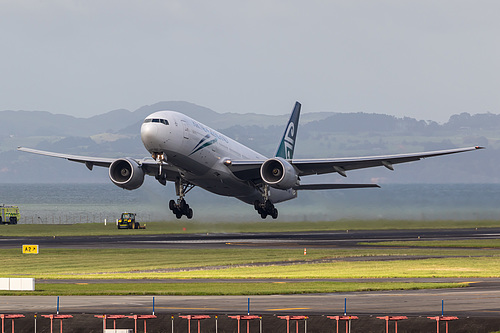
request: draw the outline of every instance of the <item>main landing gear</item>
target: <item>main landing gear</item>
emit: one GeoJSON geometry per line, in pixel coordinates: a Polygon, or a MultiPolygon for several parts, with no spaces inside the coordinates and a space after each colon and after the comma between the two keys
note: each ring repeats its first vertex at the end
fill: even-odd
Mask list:
{"type": "Polygon", "coordinates": [[[260,215],[262,219],[266,219],[269,214],[275,220],[278,216],[278,211],[274,206],[269,200],[264,201],[264,203],[263,203],[258,200],[257,199],[254,203],[254,207],[255,209],[260,215]]]}
{"type": "Polygon", "coordinates": [[[184,215],[190,220],[193,216],[193,211],[186,202],[184,198],[185,194],[187,194],[195,186],[191,184],[186,182],[184,182],[181,178],[177,178],[176,183],[175,181],[176,194],[178,197],[177,202],[171,199],[169,203],[169,208],[175,215],[178,220],[184,215]]]}
{"type": "Polygon", "coordinates": [[[264,185],[263,194],[263,203],[259,200],[255,200],[254,205],[255,210],[259,213],[262,219],[266,219],[268,215],[275,219],[278,217],[278,210],[274,207],[273,203],[269,200],[269,190],[268,185],[264,185]]]}

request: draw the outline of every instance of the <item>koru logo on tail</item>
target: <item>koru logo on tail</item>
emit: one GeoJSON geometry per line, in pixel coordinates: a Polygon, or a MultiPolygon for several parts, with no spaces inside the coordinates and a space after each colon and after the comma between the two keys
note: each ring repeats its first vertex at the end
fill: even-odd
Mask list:
{"type": "Polygon", "coordinates": [[[294,144],[294,140],[295,126],[293,122],[290,122],[287,128],[285,138],[284,136],[285,152],[285,158],[287,159],[291,159],[293,158],[294,144]]]}

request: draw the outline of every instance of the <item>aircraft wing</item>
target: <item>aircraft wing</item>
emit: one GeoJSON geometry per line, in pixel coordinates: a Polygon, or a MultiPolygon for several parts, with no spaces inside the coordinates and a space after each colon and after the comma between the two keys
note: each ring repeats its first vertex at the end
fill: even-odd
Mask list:
{"type": "MultiPolygon", "coordinates": [[[[47,156],[61,158],[71,161],[85,164],[89,170],[92,170],[93,166],[108,167],[118,158],[111,158],[95,157],[75,155],[52,152],[22,147],[18,147],[17,150],[30,153],[47,156]]],[[[143,168],[146,174],[153,175],[157,175],[159,170],[159,163],[149,157],[144,159],[132,159],[143,168]]],[[[168,171],[175,172],[176,175],[179,170],[172,166],[167,163],[162,163],[162,169],[168,171]]],[[[171,178],[174,180],[176,178],[171,178]]]]}
{"type": "MultiPolygon", "coordinates": [[[[384,166],[393,171],[393,165],[396,164],[411,162],[425,158],[471,151],[485,148],[477,146],[472,147],[435,151],[405,154],[374,156],[365,157],[343,158],[311,159],[295,159],[288,161],[294,166],[297,171],[299,176],[303,176],[336,172],[346,177],[346,171],[373,167],[384,166]]],[[[229,169],[239,178],[243,180],[260,180],[260,167],[266,160],[253,160],[249,161],[239,160],[228,162],[229,169]]]]}
{"type": "Polygon", "coordinates": [[[22,147],[18,147],[17,150],[47,156],[61,158],[76,162],[83,163],[90,169],[95,165],[105,167],[109,167],[115,159],[113,158],[90,157],[58,153],[28,148],[22,147]]]}
{"type": "Polygon", "coordinates": [[[341,189],[364,188],[380,188],[380,186],[376,184],[299,184],[301,185],[294,186],[293,189],[298,190],[320,190],[341,189]]]}

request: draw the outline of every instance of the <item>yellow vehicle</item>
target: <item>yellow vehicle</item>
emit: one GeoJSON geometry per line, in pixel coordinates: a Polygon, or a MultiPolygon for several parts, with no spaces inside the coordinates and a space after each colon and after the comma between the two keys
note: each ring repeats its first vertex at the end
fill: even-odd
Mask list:
{"type": "Polygon", "coordinates": [[[20,220],[20,216],[19,209],[17,206],[11,206],[2,204],[1,206],[0,204],[0,224],[16,224],[20,220]]]}
{"type": "Polygon", "coordinates": [[[134,213],[128,213],[126,212],[121,214],[121,218],[118,220],[117,227],[119,229],[143,229],[145,228],[140,226],[139,222],[136,222],[135,217],[136,219],[136,214],[134,213]]]}

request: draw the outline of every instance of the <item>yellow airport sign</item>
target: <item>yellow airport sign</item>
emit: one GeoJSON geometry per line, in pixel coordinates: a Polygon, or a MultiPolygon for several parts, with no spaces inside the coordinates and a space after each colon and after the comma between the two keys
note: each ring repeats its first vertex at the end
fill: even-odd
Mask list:
{"type": "Polygon", "coordinates": [[[22,249],[23,254],[38,254],[39,252],[39,246],[37,245],[24,245],[23,244],[22,249]]]}

